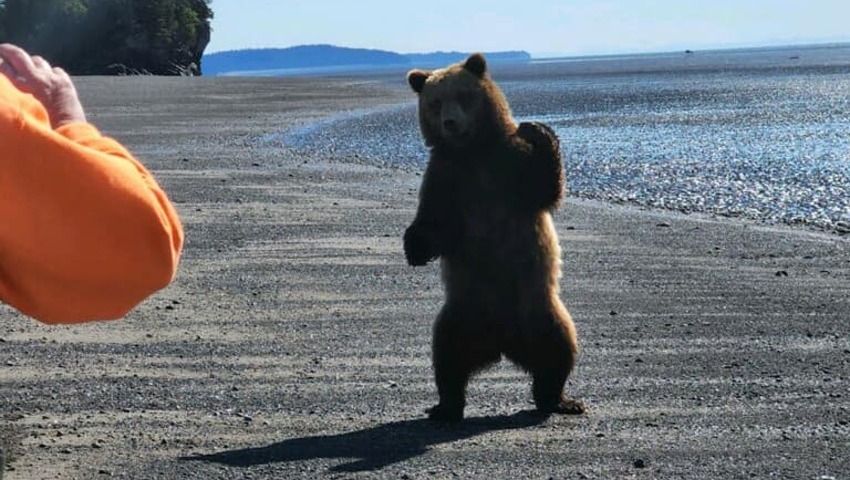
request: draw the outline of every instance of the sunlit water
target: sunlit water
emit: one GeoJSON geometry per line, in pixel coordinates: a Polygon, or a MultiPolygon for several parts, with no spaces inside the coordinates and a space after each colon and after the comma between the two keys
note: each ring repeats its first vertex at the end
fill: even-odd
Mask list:
{"type": "MultiPolygon", "coordinates": [[[[850,45],[838,46],[633,56],[548,61],[519,67],[493,66],[493,76],[503,88],[518,121],[535,120],[549,123],[560,136],[571,195],[671,210],[745,217],[765,222],[795,224],[845,233],[850,232],[850,45]]],[[[428,155],[421,142],[412,92],[410,104],[384,109],[345,115],[286,134],[284,142],[313,150],[326,151],[371,163],[424,167],[428,155]]],[[[403,86],[404,76],[391,79],[403,86]]]]}

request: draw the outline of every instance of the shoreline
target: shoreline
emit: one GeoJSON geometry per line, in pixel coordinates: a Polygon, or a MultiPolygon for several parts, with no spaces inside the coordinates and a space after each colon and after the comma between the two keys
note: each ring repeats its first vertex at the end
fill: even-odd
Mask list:
{"type": "Polygon", "coordinates": [[[352,164],[339,157],[255,142],[258,137],[345,111],[410,100],[406,90],[341,79],[173,79],[148,77],[80,78],[78,88],[93,124],[125,143],[150,168],[176,204],[187,231],[186,249],[176,281],[119,322],[48,328],[0,306],[0,399],[7,408],[0,417],[24,438],[5,480],[44,478],[222,479],[229,478],[619,478],[649,475],[656,478],[839,477],[850,469],[850,395],[850,324],[850,238],[781,227],[765,227],[731,219],[701,218],[569,198],[555,216],[564,257],[562,296],[576,322],[583,353],[568,388],[591,406],[588,416],[539,419],[530,414],[530,379],[505,362],[471,381],[466,422],[454,427],[435,426],[422,413],[437,400],[430,365],[430,326],[444,299],[437,265],[413,269],[405,266],[400,237],[415,212],[420,177],[417,172],[352,164]]]}
{"type": "MultiPolygon", "coordinates": [[[[626,142],[665,143],[662,138],[627,130],[637,136],[633,139],[612,127],[598,131],[597,135],[611,134],[610,154],[601,150],[606,143],[588,138],[588,127],[581,114],[533,114],[540,106],[534,107],[536,95],[529,91],[530,80],[525,80],[522,86],[513,85],[506,93],[522,113],[517,120],[540,119],[550,122],[562,139],[569,193],[574,197],[686,214],[712,215],[722,218],[744,219],[767,225],[783,225],[842,236],[850,234],[850,219],[842,194],[850,178],[841,164],[824,159],[768,159],[778,150],[789,151],[795,147],[779,148],[739,158],[727,156],[748,148],[752,150],[763,147],[762,140],[726,148],[726,154],[717,154],[706,144],[706,152],[697,152],[691,146],[669,147],[659,153],[644,145],[639,152],[627,153],[626,142]],[[691,156],[668,157],[676,153],[691,156]]],[[[416,127],[415,96],[395,105],[363,109],[334,116],[280,135],[281,141],[306,150],[312,150],[360,164],[405,168],[412,171],[423,170],[428,155],[416,127]]],[[[704,142],[711,139],[710,132],[727,140],[725,131],[709,124],[677,133],[673,126],[665,124],[671,137],[682,134],[699,135],[698,140],[704,142]]],[[[819,130],[806,115],[799,126],[804,131],[819,130]]],[[[634,113],[619,119],[630,124],[643,122],[634,113]]],[[[805,140],[801,152],[816,150],[814,140],[805,140]]],[[[755,127],[751,135],[761,138],[768,126],[755,127]]],[[[833,139],[825,149],[835,154],[840,143],[833,139]]],[[[539,92],[554,102],[552,91],[539,92]]],[[[760,119],[766,113],[760,111],[751,113],[760,119]]],[[[582,94],[572,100],[581,103],[582,94]]],[[[732,122],[740,128],[742,119],[732,122]]],[[[794,136],[786,126],[785,135],[794,136]]],[[[564,105],[554,109],[570,109],[564,105]]]]}

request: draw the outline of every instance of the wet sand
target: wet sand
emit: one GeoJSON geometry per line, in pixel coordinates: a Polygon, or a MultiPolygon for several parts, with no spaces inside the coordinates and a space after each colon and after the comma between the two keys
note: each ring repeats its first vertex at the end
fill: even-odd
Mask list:
{"type": "Polygon", "coordinates": [[[466,422],[455,426],[433,425],[422,412],[436,401],[429,356],[431,323],[443,300],[437,265],[415,269],[405,266],[400,236],[414,214],[419,172],[360,165],[326,152],[300,152],[265,138],[342,111],[413,101],[401,81],[398,90],[360,80],[124,78],[80,78],[79,88],[91,120],[130,147],[153,170],[178,207],[187,231],[186,250],[176,282],[119,322],[48,328],[0,306],[0,423],[23,438],[4,479],[477,478],[845,478],[850,465],[850,238],[694,215],[682,216],[569,198],[556,217],[564,255],[563,299],[576,320],[584,352],[568,389],[592,407],[588,416],[539,418],[531,413],[530,379],[506,363],[479,376],[470,384],[466,422]]]}

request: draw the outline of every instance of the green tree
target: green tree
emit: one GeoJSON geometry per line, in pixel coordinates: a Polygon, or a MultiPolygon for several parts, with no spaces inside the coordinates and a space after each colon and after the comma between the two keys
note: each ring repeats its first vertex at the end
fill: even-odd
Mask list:
{"type": "Polygon", "coordinates": [[[17,44],[48,59],[52,63],[61,66],[73,74],[102,74],[147,73],[169,75],[200,73],[202,53],[210,39],[211,0],[0,0],[0,40],[17,44]]]}

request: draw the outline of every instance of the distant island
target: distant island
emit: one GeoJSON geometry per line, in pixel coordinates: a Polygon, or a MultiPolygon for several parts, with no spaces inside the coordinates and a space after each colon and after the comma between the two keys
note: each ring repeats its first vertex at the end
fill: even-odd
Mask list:
{"type": "MultiPolygon", "coordinates": [[[[415,67],[430,68],[460,61],[468,56],[469,52],[442,52],[403,54],[384,50],[351,48],[328,45],[304,45],[285,48],[249,49],[209,53],[202,57],[204,75],[279,75],[303,73],[329,73],[353,70],[382,69],[398,67],[415,67]]],[[[508,51],[504,52],[483,52],[490,63],[525,63],[531,59],[531,55],[524,51],[508,51]]]]}

